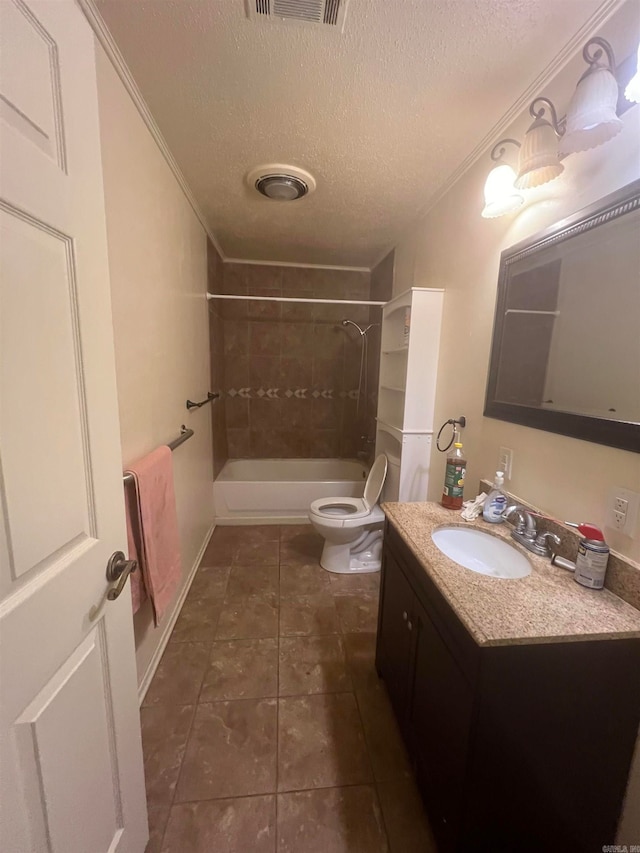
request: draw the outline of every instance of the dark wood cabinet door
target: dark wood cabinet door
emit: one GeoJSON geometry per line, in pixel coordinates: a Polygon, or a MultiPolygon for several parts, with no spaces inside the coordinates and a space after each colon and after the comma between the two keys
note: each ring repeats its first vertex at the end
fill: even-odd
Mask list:
{"type": "Polygon", "coordinates": [[[455,850],[464,799],[467,760],[474,691],[435,626],[420,604],[416,602],[413,629],[415,640],[408,722],[410,740],[420,784],[423,791],[431,822],[443,850],[455,850]]]}
{"type": "Polygon", "coordinates": [[[404,736],[440,853],[559,853],[597,850],[614,839],[640,719],[640,643],[635,639],[507,645],[479,647],[390,524],[385,535],[376,663],[379,674],[383,677],[404,736]]]}
{"type": "Polygon", "coordinates": [[[379,674],[384,680],[398,721],[404,732],[407,712],[407,700],[412,638],[412,613],[416,602],[414,593],[398,563],[387,550],[384,557],[381,599],[381,607],[378,630],[376,657],[376,665],[379,674]]]}

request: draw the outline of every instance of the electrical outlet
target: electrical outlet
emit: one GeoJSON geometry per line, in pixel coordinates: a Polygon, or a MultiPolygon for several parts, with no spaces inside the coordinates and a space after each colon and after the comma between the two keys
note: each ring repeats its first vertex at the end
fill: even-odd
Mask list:
{"type": "Polygon", "coordinates": [[[499,447],[499,453],[498,470],[504,471],[505,480],[510,480],[512,475],[513,452],[511,449],[504,447],[499,447]]]}
{"type": "Polygon", "coordinates": [[[616,497],[614,503],[614,511],[621,513],[626,516],[627,511],[628,507],[628,501],[620,497],[616,497]]]}
{"type": "Polygon", "coordinates": [[[630,537],[635,537],[637,528],[638,516],[640,509],[640,494],[621,487],[613,487],[609,492],[605,525],[611,529],[630,537]]]}
{"type": "Polygon", "coordinates": [[[612,516],[613,522],[613,528],[620,531],[624,531],[625,524],[626,520],[626,513],[617,510],[613,510],[612,516]]]}

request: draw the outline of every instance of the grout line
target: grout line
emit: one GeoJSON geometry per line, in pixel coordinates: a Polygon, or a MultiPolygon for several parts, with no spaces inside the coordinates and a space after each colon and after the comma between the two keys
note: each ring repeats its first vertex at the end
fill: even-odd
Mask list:
{"type": "MultiPolygon", "coordinates": [[[[196,715],[200,702],[200,698],[203,686],[210,664],[211,654],[215,640],[215,633],[220,616],[220,610],[216,622],[216,626],[213,630],[213,638],[208,644],[209,648],[209,652],[206,665],[204,669],[200,686],[193,708],[193,712],[182,755],[169,808],[167,819],[162,836],[160,846],[162,849],[172,810],[182,774],[184,762],[192,733],[196,715]]],[[[228,584],[229,576],[229,574],[225,583],[224,594],[228,584]]]]}
{"type": "MultiPolygon", "coordinates": [[[[338,785],[326,785],[310,788],[295,788],[284,791],[268,791],[248,794],[228,795],[221,797],[210,797],[181,801],[174,805],[181,805],[196,804],[202,802],[211,802],[222,801],[230,799],[252,799],[252,798],[273,796],[277,799],[278,795],[284,794],[307,793],[315,791],[319,791],[348,788],[354,788],[365,787],[372,788],[377,792],[377,782],[373,781],[365,781],[361,782],[348,782],[338,785]]],[[[388,780],[392,782],[395,780],[388,780]]]]}
{"type": "Polygon", "coordinates": [[[222,797],[207,797],[200,799],[192,799],[178,802],[176,805],[185,805],[196,804],[202,802],[211,802],[222,801],[230,799],[250,799],[273,796],[274,792],[267,791],[263,792],[235,795],[229,795],[222,797]]]}
{"type": "Polygon", "coordinates": [[[188,745],[191,735],[197,707],[197,702],[194,705],[188,730],[178,772],[176,776],[175,784],[173,790],[168,806],[167,818],[161,835],[160,844],[161,851],[164,846],[164,842],[169,823],[171,818],[171,814],[174,804],[180,778],[182,772],[182,768],[188,745]]]}
{"type": "Polygon", "coordinates": [[[278,805],[279,769],[279,748],[280,734],[279,721],[280,699],[280,634],[281,600],[280,573],[281,567],[280,563],[282,547],[281,530],[282,526],[278,524],[278,590],[277,599],[278,605],[277,649],[276,690],[277,695],[276,704],[276,732],[275,755],[275,789],[274,793],[275,801],[275,847],[276,853],[279,846],[278,805]]]}
{"type": "Polygon", "coordinates": [[[354,686],[353,692],[360,721],[368,759],[374,784],[377,784],[377,780],[373,763],[371,752],[370,740],[367,734],[367,730],[364,719],[358,694],[354,686]]]}
{"type": "Polygon", "coordinates": [[[388,849],[390,851],[392,850],[391,841],[391,833],[388,827],[381,801],[379,789],[379,782],[375,779],[373,786],[382,823],[382,828],[386,838],[388,849]]]}

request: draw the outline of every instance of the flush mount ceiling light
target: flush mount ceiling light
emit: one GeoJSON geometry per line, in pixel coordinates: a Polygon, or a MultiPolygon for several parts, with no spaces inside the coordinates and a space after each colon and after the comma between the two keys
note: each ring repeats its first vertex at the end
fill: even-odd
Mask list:
{"type": "Polygon", "coordinates": [[[515,181],[515,187],[519,189],[528,189],[539,186],[556,178],[563,172],[564,166],[558,161],[558,137],[561,131],[553,103],[545,98],[538,98],[531,103],[529,112],[534,119],[525,136],[520,151],[518,175],[515,181]],[[551,120],[545,119],[545,114],[548,109],[551,120]]]}
{"type": "Polygon", "coordinates": [[[280,164],[270,164],[253,169],[247,176],[247,181],[250,186],[271,200],[286,201],[296,200],[314,191],[316,186],[315,180],[312,175],[305,171],[296,167],[280,164]]]}
{"type": "Polygon", "coordinates": [[[566,155],[590,149],[610,140],[622,130],[623,125],[616,112],[619,90],[615,74],[615,62],[612,48],[603,38],[595,37],[586,44],[583,50],[583,56],[589,67],[580,79],[567,112],[565,131],[559,147],[560,154],[566,155]]]}
{"type": "Polygon", "coordinates": [[[491,151],[491,159],[498,164],[491,171],[487,177],[484,188],[485,205],[481,215],[485,218],[495,218],[514,211],[524,203],[524,197],[514,189],[515,172],[511,165],[503,161],[506,144],[512,144],[520,148],[520,143],[516,140],[508,138],[498,142],[491,151]]]}

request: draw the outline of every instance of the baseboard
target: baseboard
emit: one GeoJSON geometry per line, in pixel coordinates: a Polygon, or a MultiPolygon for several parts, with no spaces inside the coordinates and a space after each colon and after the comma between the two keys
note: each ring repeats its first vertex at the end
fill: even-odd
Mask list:
{"type": "Polygon", "coordinates": [[[216,520],[217,526],[235,526],[258,525],[309,525],[309,520],[308,513],[287,515],[261,514],[258,510],[253,514],[240,514],[226,517],[222,516],[218,516],[216,520]]]}
{"type": "Polygon", "coordinates": [[[187,580],[174,604],[174,608],[161,636],[160,641],[149,663],[142,679],[138,687],[139,704],[141,705],[158,666],[191,585],[216,526],[216,522],[214,522],[208,532],[190,570],[187,580]]]}

